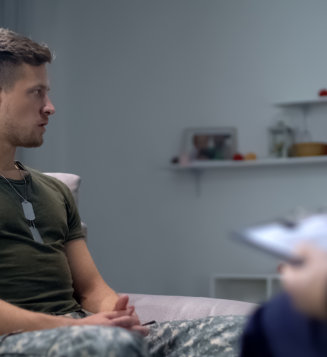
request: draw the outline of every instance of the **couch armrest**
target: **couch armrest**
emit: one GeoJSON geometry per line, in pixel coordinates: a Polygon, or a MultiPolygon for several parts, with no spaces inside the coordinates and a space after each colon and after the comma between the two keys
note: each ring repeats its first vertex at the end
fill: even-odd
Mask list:
{"type": "Polygon", "coordinates": [[[188,320],[210,316],[225,315],[249,315],[257,306],[256,304],[246,302],[230,300],[199,297],[174,296],[138,294],[128,294],[130,298],[130,304],[135,306],[138,315],[142,323],[153,320],[158,322],[178,320],[188,320]]]}

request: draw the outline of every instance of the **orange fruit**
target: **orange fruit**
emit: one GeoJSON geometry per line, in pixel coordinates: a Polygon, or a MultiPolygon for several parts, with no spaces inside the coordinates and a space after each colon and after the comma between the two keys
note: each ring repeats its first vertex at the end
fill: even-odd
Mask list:
{"type": "Polygon", "coordinates": [[[255,153],[251,152],[249,153],[247,153],[244,157],[245,160],[256,160],[257,157],[255,153]]]}

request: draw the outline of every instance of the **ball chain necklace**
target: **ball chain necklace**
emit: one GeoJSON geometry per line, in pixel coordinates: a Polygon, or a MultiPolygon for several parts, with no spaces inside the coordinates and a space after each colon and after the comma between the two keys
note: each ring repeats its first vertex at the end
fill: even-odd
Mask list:
{"type": "Polygon", "coordinates": [[[34,240],[39,243],[43,243],[43,240],[38,230],[35,225],[35,215],[32,203],[28,201],[27,188],[27,183],[25,177],[22,173],[21,171],[21,167],[20,163],[16,162],[15,163],[15,167],[19,172],[20,176],[22,177],[24,181],[24,185],[25,197],[19,193],[12,183],[3,175],[0,172],[0,175],[9,185],[18,196],[22,199],[21,203],[24,215],[27,220],[34,240]]]}

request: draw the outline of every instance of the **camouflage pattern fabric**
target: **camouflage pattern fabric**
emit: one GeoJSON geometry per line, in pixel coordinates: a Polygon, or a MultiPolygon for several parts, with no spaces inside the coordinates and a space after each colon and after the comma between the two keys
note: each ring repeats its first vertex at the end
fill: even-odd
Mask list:
{"type": "MultiPolygon", "coordinates": [[[[0,357],[89,357],[94,356],[105,357],[129,357],[140,356],[145,357],[152,356],[156,357],[167,356],[173,357],[212,356],[231,357],[238,356],[239,350],[239,340],[246,318],[242,316],[217,316],[197,320],[165,322],[151,325],[149,337],[144,338],[139,335],[120,328],[96,326],[75,326],[30,332],[16,333],[0,336],[0,357]]],[[[80,318],[87,316],[82,311],[68,315],[71,317],[80,318]]]]}
{"type": "Polygon", "coordinates": [[[69,327],[63,327],[54,329],[6,335],[2,337],[0,344],[0,356],[3,357],[63,357],[89,357],[93,356],[106,357],[124,357],[128,356],[135,357],[142,357],[149,356],[148,349],[144,339],[139,334],[131,333],[126,330],[120,328],[93,326],[73,326],[69,327]]]}
{"type": "Polygon", "coordinates": [[[247,320],[246,316],[221,316],[209,317],[197,320],[164,322],[152,326],[149,336],[146,339],[148,343],[151,356],[158,357],[164,356],[175,357],[195,357],[204,356],[227,357],[234,357],[239,356],[240,348],[240,340],[244,326],[247,320]]]}

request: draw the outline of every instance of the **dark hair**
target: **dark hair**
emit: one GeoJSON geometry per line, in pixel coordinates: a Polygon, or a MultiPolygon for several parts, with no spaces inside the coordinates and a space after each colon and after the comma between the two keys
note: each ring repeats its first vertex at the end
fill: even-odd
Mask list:
{"type": "Polygon", "coordinates": [[[46,45],[37,43],[28,38],[7,29],[0,28],[0,89],[8,89],[13,86],[18,77],[19,67],[24,63],[34,66],[39,66],[45,63],[50,63],[52,59],[52,55],[49,49],[46,45]]]}

